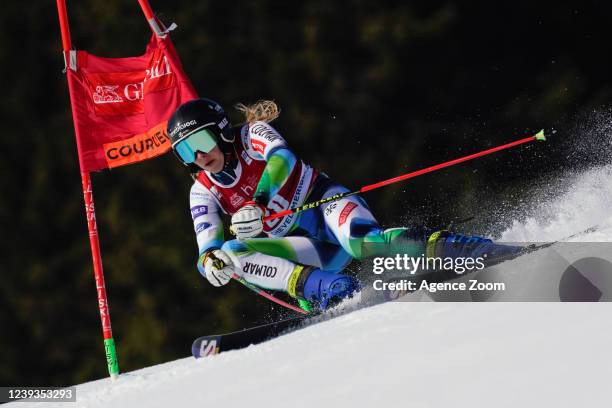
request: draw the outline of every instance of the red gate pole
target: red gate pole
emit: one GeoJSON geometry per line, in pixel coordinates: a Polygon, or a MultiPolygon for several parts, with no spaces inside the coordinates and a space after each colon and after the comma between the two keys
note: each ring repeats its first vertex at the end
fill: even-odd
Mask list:
{"type": "MultiPolygon", "coordinates": [[[[79,161],[85,205],[85,211],[87,222],[93,264],[93,268],[96,285],[98,304],[100,314],[107,364],[110,377],[114,380],[119,376],[119,368],[115,344],[112,333],[108,302],[103,271],[101,253],[99,243],[93,196],[93,191],[89,172],[84,169],[83,163],[80,154],[81,149],[77,149],[79,153],[79,161]]],[[[72,77],[69,71],[71,69],[71,50],[72,46],[71,41],[67,14],[65,0],[56,0],[60,25],[64,58],[66,62],[66,70],[69,89],[72,89],[72,77]]],[[[72,108],[73,118],[76,130],[77,117],[73,106],[72,108]]],[[[78,137],[77,137],[77,145],[81,144],[78,137]]]]}
{"type": "Polygon", "coordinates": [[[166,33],[159,24],[152,10],[148,0],[138,0],[139,3],[147,21],[149,24],[153,32],[159,37],[164,38],[166,33]]]}

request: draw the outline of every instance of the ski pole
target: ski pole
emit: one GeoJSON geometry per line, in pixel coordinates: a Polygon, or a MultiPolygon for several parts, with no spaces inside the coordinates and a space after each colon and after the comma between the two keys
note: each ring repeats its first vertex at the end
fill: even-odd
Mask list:
{"type": "Polygon", "coordinates": [[[308,312],[298,307],[283,301],[277,298],[258,287],[250,283],[243,278],[238,275],[234,273],[231,277],[245,286],[249,289],[258,294],[284,307],[305,315],[309,313],[308,312]]]}
{"type": "Polygon", "coordinates": [[[516,146],[534,141],[546,141],[544,130],[540,130],[537,134],[479,152],[419,170],[362,187],[358,190],[351,192],[341,193],[310,203],[305,204],[301,206],[285,210],[265,217],[263,221],[268,221],[296,213],[315,208],[323,204],[335,201],[372,190],[401,181],[413,178],[467,161],[516,146]]]}

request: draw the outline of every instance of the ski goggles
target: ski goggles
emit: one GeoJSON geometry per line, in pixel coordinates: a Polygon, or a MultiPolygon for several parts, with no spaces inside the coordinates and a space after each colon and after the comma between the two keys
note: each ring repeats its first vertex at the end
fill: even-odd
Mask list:
{"type": "Polygon", "coordinates": [[[185,163],[188,164],[194,163],[196,159],[196,154],[198,150],[204,153],[209,153],[217,144],[215,134],[209,130],[205,129],[201,129],[189,135],[174,145],[173,148],[178,157],[185,163]]]}

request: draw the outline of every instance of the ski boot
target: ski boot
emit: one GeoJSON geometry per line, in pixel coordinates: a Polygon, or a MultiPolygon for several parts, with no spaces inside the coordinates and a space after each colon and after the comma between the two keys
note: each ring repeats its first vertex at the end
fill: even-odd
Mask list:
{"type": "Polygon", "coordinates": [[[487,265],[497,263],[510,258],[523,252],[525,248],[518,246],[514,246],[494,243],[491,239],[477,236],[469,236],[451,232],[444,230],[432,233],[427,239],[426,248],[426,256],[429,258],[441,257],[439,258],[455,258],[464,257],[477,258],[481,257],[487,260],[487,265]]]}
{"type": "Polygon", "coordinates": [[[312,266],[296,265],[289,278],[288,289],[289,295],[297,299],[301,308],[307,311],[318,310],[323,311],[337,304],[344,299],[352,297],[353,294],[361,289],[361,285],[357,279],[347,275],[328,272],[312,266]]]}

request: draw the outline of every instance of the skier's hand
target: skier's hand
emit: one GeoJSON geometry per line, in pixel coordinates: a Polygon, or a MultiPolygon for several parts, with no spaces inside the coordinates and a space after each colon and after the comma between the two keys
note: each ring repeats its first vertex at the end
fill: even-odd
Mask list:
{"type": "Polygon", "coordinates": [[[211,284],[218,287],[227,284],[231,279],[233,272],[234,274],[233,264],[229,256],[223,250],[215,249],[216,250],[208,251],[201,255],[198,261],[198,268],[203,276],[204,275],[211,284]]]}
{"type": "Polygon", "coordinates": [[[265,209],[260,205],[254,201],[249,201],[232,216],[230,230],[239,240],[243,240],[247,238],[254,238],[263,232],[263,220],[265,209]]]}

